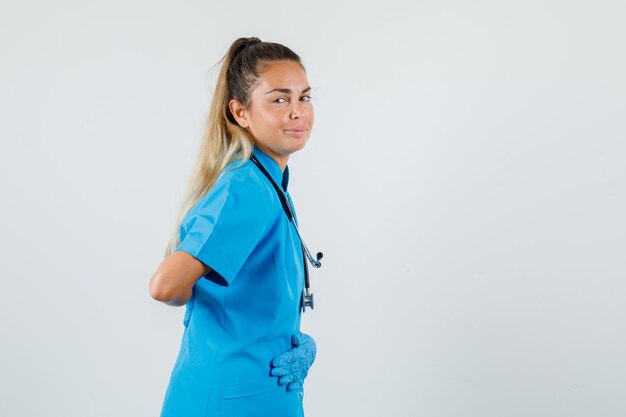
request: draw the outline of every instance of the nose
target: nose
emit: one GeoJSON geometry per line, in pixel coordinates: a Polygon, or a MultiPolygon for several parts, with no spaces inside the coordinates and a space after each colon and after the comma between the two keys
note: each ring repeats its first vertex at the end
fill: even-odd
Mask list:
{"type": "Polygon", "coordinates": [[[296,119],[300,118],[302,114],[302,110],[301,105],[302,105],[299,101],[295,101],[294,104],[291,109],[290,116],[291,119],[296,119]]]}

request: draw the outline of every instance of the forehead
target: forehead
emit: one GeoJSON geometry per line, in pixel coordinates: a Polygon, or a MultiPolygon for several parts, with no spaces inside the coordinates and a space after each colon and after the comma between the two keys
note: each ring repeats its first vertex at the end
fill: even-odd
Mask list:
{"type": "Polygon", "coordinates": [[[302,68],[298,63],[291,61],[274,61],[265,64],[259,80],[257,91],[264,93],[274,88],[289,88],[295,91],[300,91],[308,86],[308,80],[306,74],[302,68]]]}

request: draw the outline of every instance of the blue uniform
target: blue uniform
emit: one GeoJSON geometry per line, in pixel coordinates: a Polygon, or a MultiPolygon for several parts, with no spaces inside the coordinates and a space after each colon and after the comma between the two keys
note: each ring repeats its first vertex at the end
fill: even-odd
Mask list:
{"type": "MultiPolygon", "coordinates": [[[[194,285],[192,295],[186,306],[183,335],[179,353],[171,375],[160,417],[244,417],[251,416],[295,417],[304,415],[302,406],[303,390],[287,391],[270,372],[272,358],[291,349],[291,335],[299,333],[301,316],[300,301],[304,283],[304,267],[300,242],[294,227],[289,221],[270,182],[251,161],[238,161],[227,166],[210,192],[189,211],[182,222],[180,234],[181,244],[175,249],[187,252],[214,269],[194,285]]],[[[289,178],[288,167],[283,173],[277,163],[255,146],[253,153],[274,179],[286,192],[289,178]]]]}

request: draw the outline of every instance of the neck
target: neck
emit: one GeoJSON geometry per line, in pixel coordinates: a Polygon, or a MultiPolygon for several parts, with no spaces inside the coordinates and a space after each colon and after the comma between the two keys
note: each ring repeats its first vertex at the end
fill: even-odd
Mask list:
{"type": "Polygon", "coordinates": [[[259,143],[255,143],[256,146],[273,160],[277,163],[283,173],[284,173],[286,167],[288,162],[289,156],[287,155],[281,155],[274,152],[270,149],[264,145],[259,143]]]}

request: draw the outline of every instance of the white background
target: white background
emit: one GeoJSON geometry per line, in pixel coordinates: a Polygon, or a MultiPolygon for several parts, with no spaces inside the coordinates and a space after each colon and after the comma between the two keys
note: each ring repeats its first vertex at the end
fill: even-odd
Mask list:
{"type": "Polygon", "coordinates": [[[307,148],[290,159],[292,193],[308,247],[325,252],[324,267],[311,273],[317,308],[303,317],[303,331],[314,335],[320,351],[305,384],[306,417],[351,416],[501,417],[506,416],[626,416],[626,244],[625,3],[621,1],[492,1],[277,2],[3,1],[0,7],[0,98],[1,276],[0,411],[1,416],[157,416],[180,344],[184,308],[168,307],[149,298],[148,281],[163,256],[208,109],[218,61],[236,37],[253,36],[287,45],[302,56],[314,94],[316,124],[307,148]]]}

